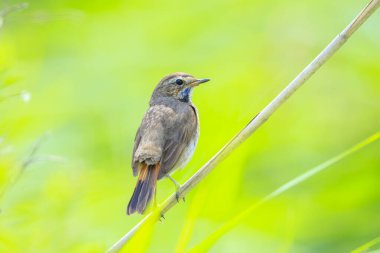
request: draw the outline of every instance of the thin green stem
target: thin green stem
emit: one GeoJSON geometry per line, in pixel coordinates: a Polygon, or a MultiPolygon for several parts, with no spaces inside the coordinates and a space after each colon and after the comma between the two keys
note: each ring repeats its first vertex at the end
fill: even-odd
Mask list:
{"type": "Polygon", "coordinates": [[[340,161],[350,155],[358,151],[372,143],[380,139],[380,131],[367,138],[363,141],[359,143],[345,151],[300,175],[281,186],[265,197],[260,201],[251,205],[243,211],[232,218],[227,222],[216,230],[200,243],[189,251],[193,253],[196,252],[205,252],[214,245],[216,241],[233,228],[239,223],[243,220],[250,216],[254,210],[276,197],[282,194],[292,188],[296,186],[326,169],[340,161]]]}
{"type": "MultiPolygon", "coordinates": [[[[372,14],[380,6],[380,0],[372,0],[344,30],[336,36],[316,58],[301,71],[299,75],[284,88],[255,118],[234,137],[188,180],[179,188],[177,194],[173,194],[168,198],[164,202],[160,207],[160,213],[164,214],[177,204],[177,198],[184,196],[197,185],[224,159],[238,147],[271,117],[276,110],[281,106],[322,66],[341,48],[352,35],[372,14]]],[[[108,249],[108,252],[118,252],[134,235],[141,227],[146,222],[152,221],[155,217],[150,213],[140,222],[108,249]]]]}

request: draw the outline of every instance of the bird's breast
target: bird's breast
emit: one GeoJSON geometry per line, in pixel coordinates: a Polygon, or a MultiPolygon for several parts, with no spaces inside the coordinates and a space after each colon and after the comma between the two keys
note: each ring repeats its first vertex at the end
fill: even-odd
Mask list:
{"type": "Polygon", "coordinates": [[[196,129],[193,134],[187,146],[186,146],[174,168],[172,171],[176,170],[177,169],[181,169],[185,167],[192,157],[196,148],[198,142],[200,130],[199,120],[197,110],[192,104],[192,109],[193,109],[196,116],[196,125],[197,123],[196,129]]]}

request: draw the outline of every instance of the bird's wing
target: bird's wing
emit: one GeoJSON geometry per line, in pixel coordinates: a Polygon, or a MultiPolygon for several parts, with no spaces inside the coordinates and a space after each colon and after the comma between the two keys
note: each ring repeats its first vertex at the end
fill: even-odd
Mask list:
{"type": "Polygon", "coordinates": [[[158,177],[159,179],[163,176],[171,171],[176,165],[184,151],[187,148],[197,129],[197,117],[195,109],[189,106],[186,110],[182,111],[181,114],[174,123],[169,130],[165,139],[165,143],[161,159],[161,167],[160,172],[158,177]]]}
{"type": "Polygon", "coordinates": [[[139,164],[144,163],[149,164],[147,165],[155,164],[161,160],[162,152],[164,148],[165,141],[167,129],[175,122],[178,115],[173,109],[168,106],[163,105],[154,105],[149,108],[145,114],[135,138],[135,142],[133,151],[132,162],[133,174],[136,176],[139,170],[139,164]]]}

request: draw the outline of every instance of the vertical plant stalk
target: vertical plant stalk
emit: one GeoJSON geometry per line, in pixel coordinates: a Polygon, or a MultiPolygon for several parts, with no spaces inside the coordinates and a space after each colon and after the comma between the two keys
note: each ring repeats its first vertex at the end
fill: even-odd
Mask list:
{"type": "MultiPolygon", "coordinates": [[[[329,59],[334,55],[351,36],[373,13],[380,6],[380,0],[372,0],[346,28],[332,40],[316,58],[304,68],[302,72],[296,76],[294,80],[289,83],[287,87],[283,90],[245,127],[235,136],[201,168],[188,180],[179,189],[180,197],[184,196],[208,175],[218,164],[251,135],[262,125],[266,122],[273,113],[325,63],[329,59]]],[[[111,253],[120,251],[123,247],[145,223],[151,222],[157,218],[157,213],[165,214],[169,210],[177,203],[176,194],[172,194],[169,198],[167,198],[159,208],[146,216],[117,242],[109,248],[107,252],[111,253]]]]}

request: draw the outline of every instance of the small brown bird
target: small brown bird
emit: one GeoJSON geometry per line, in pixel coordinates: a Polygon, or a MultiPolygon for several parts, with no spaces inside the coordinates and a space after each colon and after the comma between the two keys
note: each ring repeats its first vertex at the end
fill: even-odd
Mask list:
{"type": "Polygon", "coordinates": [[[149,108],[145,114],[135,138],[132,161],[133,175],[138,177],[137,183],[127,208],[127,215],[137,212],[142,215],[153,196],[155,202],[156,188],[156,182],[164,176],[168,177],[176,186],[176,190],[180,186],[170,175],[175,169],[182,168],[188,163],[192,156],[198,140],[199,132],[199,121],[196,107],[192,104],[191,97],[193,88],[202,83],[209,81],[209,79],[197,79],[191,75],[179,72],[164,77],[157,85],[152,95],[149,108]]]}

